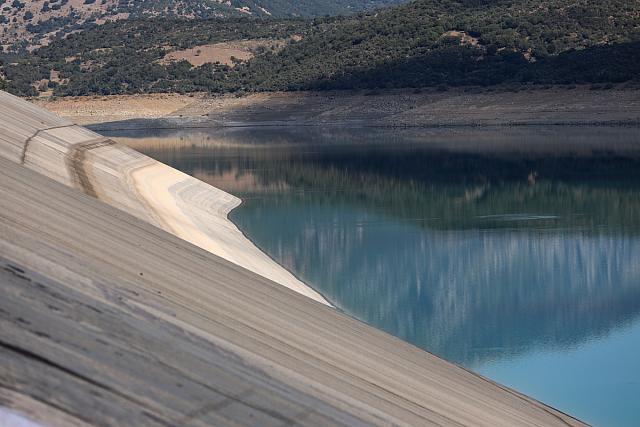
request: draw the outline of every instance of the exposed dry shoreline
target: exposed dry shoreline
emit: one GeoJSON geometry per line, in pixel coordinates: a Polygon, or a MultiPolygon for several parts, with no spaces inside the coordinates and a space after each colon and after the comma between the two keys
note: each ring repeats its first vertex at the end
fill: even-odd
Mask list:
{"type": "Polygon", "coordinates": [[[239,126],[318,125],[339,125],[399,127],[476,126],[553,125],[640,125],[640,90],[628,89],[592,90],[588,87],[537,89],[513,91],[489,91],[485,89],[451,89],[443,92],[433,91],[416,92],[404,90],[374,91],[260,93],[238,97],[231,95],[213,96],[198,94],[187,95],[169,94],[61,98],[49,100],[39,99],[38,104],[79,124],[111,124],[94,126],[94,129],[117,128],[239,126]]]}
{"type": "Polygon", "coordinates": [[[179,109],[186,107],[202,97],[202,95],[189,96],[176,94],[155,94],[153,95],[96,96],[53,98],[38,98],[30,100],[37,105],[43,106],[48,110],[82,125],[93,123],[107,122],[137,118],[142,119],[150,119],[164,117],[179,109]]]}

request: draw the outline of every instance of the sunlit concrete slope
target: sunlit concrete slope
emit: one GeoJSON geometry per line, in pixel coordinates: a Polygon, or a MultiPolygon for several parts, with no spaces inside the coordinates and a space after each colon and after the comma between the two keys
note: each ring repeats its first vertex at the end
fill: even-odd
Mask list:
{"type": "Polygon", "coordinates": [[[494,427],[582,425],[575,419],[480,377],[363,324],[335,310],[217,256],[144,221],[19,164],[0,157],[0,413],[8,410],[47,426],[125,425],[130,426],[168,426],[245,425],[250,426],[327,425],[486,426],[494,427]]]}
{"type": "Polygon", "coordinates": [[[316,300],[326,303],[324,298],[270,258],[248,240],[227,217],[228,212],[240,203],[239,199],[148,157],[52,114],[21,99],[0,91],[0,156],[27,167],[136,216],[200,247],[316,300]]]}

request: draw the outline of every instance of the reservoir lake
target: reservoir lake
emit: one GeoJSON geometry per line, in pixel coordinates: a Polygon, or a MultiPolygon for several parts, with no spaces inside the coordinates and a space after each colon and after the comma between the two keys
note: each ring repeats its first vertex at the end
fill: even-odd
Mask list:
{"type": "Polygon", "coordinates": [[[428,351],[597,426],[630,427],[640,426],[640,132],[637,128],[561,127],[401,129],[292,127],[162,130],[111,130],[103,134],[244,200],[229,216],[256,245],[319,292],[342,311],[428,351]]]}

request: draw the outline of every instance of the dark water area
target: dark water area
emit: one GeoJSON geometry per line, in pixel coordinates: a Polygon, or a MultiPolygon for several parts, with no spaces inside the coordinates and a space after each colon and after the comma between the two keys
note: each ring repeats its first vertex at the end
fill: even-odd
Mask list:
{"type": "Polygon", "coordinates": [[[232,220],[261,248],[349,314],[442,357],[520,391],[597,426],[640,426],[640,130],[632,128],[579,127],[413,130],[287,128],[113,132],[108,135],[159,160],[242,198],[244,203],[230,215],[232,220]]]}

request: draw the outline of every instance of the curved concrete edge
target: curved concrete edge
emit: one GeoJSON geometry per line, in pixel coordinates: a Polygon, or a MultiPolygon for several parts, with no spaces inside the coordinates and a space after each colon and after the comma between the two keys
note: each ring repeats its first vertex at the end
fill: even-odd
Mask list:
{"type": "Polygon", "coordinates": [[[0,122],[0,156],[4,157],[83,192],[146,221],[227,260],[322,303],[330,305],[323,297],[255,246],[228,218],[228,213],[242,202],[238,198],[82,127],[73,124],[19,98],[0,91],[0,113],[3,118],[0,122]]]}

